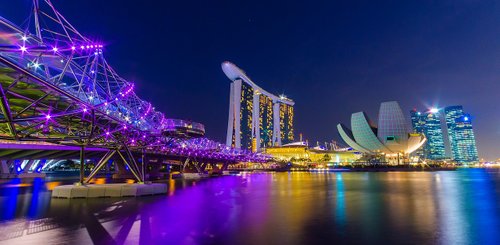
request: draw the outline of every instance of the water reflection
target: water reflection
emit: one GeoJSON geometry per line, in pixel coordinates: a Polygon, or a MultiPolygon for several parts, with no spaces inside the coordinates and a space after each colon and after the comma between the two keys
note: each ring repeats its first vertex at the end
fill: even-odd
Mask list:
{"type": "Polygon", "coordinates": [[[0,190],[0,205],[3,221],[0,225],[0,241],[16,244],[43,241],[50,244],[78,242],[83,243],[104,243],[108,244],[169,242],[175,244],[302,244],[347,243],[393,243],[490,244],[499,242],[496,231],[500,229],[500,177],[498,170],[470,169],[452,172],[418,173],[397,172],[393,173],[274,173],[247,174],[196,181],[171,180],[166,182],[170,190],[165,195],[137,198],[51,199],[49,190],[65,181],[50,182],[39,180],[27,184],[16,180],[3,184],[0,190]]]}

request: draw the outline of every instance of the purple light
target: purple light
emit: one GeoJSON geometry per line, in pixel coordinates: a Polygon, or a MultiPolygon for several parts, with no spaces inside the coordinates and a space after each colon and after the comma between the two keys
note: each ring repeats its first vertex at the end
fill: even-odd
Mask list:
{"type": "Polygon", "coordinates": [[[58,50],[57,46],[56,48],[55,46],[52,50],[55,52],[59,51],[58,50]]]}
{"type": "Polygon", "coordinates": [[[20,38],[24,41],[27,41],[27,37],[25,36],[24,36],[20,38]]]}
{"type": "Polygon", "coordinates": [[[83,112],[87,112],[87,108],[83,108],[83,112]]]}
{"type": "Polygon", "coordinates": [[[77,48],[74,46],[72,46],[71,49],[74,50],[77,48]]]}
{"type": "Polygon", "coordinates": [[[108,137],[110,133],[108,132],[105,133],[108,137]]]}
{"type": "Polygon", "coordinates": [[[26,52],[27,50],[28,49],[24,46],[21,46],[20,49],[22,52],[26,52]]]}
{"type": "Polygon", "coordinates": [[[52,119],[51,118],[51,115],[49,114],[48,114],[44,117],[48,120],[52,119]]]}
{"type": "Polygon", "coordinates": [[[86,48],[82,45],[82,46],[79,47],[82,49],[86,48]]]}

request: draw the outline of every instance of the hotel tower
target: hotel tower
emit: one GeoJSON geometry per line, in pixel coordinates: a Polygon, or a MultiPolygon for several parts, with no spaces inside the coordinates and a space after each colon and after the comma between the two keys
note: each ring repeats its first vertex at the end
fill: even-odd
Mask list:
{"type": "Polygon", "coordinates": [[[241,149],[250,149],[254,151],[258,151],[262,148],[273,146],[279,146],[293,142],[294,138],[293,125],[293,117],[294,113],[293,108],[294,102],[284,96],[277,96],[264,90],[257,85],[239,68],[231,62],[226,61],[222,63],[222,70],[232,82],[230,86],[230,95],[229,112],[226,145],[241,149]]]}

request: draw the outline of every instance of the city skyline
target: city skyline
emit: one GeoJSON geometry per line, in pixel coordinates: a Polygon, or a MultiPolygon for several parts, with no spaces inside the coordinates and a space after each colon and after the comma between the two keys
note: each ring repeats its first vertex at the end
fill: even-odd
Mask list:
{"type": "Polygon", "coordinates": [[[421,157],[433,160],[453,160],[463,164],[475,163],[479,161],[476,144],[475,134],[473,129],[472,122],[473,117],[469,114],[464,112],[462,105],[453,105],[440,109],[436,108],[432,108],[420,111],[415,108],[410,111],[410,115],[413,131],[417,133],[423,133],[427,136],[427,141],[424,147],[416,152],[415,154],[421,157]]]}
{"type": "MultiPolygon", "coordinates": [[[[494,92],[498,90],[498,48],[492,40],[497,40],[499,33],[494,31],[499,17],[495,14],[498,6],[488,3],[398,3],[386,9],[376,5],[354,6],[350,3],[309,4],[304,6],[293,1],[287,5],[269,4],[268,9],[261,9],[259,3],[249,4],[243,11],[234,11],[238,6],[230,4],[201,4],[194,8],[198,18],[190,19],[179,14],[189,7],[187,3],[173,3],[160,16],[155,11],[164,11],[152,4],[138,5],[131,1],[114,2],[90,2],[81,6],[57,1],[57,8],[73,18],[73,24],[84,33],[90,33],[104,42],[116,68],[126,77],[136,81],[137,93],[151,101],[171,118],[186,118],[205,123],[208,135],[222,142],[225,137],[229,83],[218,67],[221,61],[231,60],[252,72],[252,78],[266,89],[285,93],[297,102],[295,126],[296,136],[301,132],[310,140],[324,141],[337,138],[334,125],[338,121],[346,123],[352,111],[375,111],[379,101],[398,100],[405,111],[414,107],[440,107],[444,105],[461,104],[473,115],[479,156],[491,160],[499,157],[497,152],[500,130],[498,124],[500,117],[492,105],[497,101],[494,92]],[[133,35],[134,20],[125,18],[129,14],[141,17],[150,22],[156,22],[165,33],[160,36],[152,33],[159,26],[145,27],[147,35],[133,35]],[[164,38],[166,44],[150,57],[141,57],[143,48],[164,38]],[[285,12],[295,13],[274,22],[274,15],[280,7],[285,12]],[[194,110],[202,103],[211,104],[211,110],[194,110]],[[98,18],[83,18],[82,12],[92,12],[98,18]],[[340,14],[346,9],[351,9],[351,15],[340,14]],[[207,32],[219,33],[210,37],[204,36],[207,32]],[[214,11],[201,11],[208,6],[214,11]],[[372,93],[376,88],[385,92],[372,93]],[[191,59],[193,53],[197,53],[197,59],[191,59]],[[248,36],[244,33],[262,33],[248,36]],[[126,39],[115,38],[128,35],[126,39]],[[405,94],[409,89],[411,96],[405,94]]],[[[29,13],[15,10],[28,8],[15,6],[22,3],[4,4],[1,15],[21,23],[29,13]]]]}
{"type": "Polygon", "coordinates": [[[310,2],[292,1],[281,2],[131,1],[0,0],[0,187],[0,244],[74,243],[79,244],[369,244],[500,244],[496,230],[500,229],[500,159],[497,154],[500,115],[495,107],[499,90],[497,44],[500,5],[483,2],[310,2]]]}

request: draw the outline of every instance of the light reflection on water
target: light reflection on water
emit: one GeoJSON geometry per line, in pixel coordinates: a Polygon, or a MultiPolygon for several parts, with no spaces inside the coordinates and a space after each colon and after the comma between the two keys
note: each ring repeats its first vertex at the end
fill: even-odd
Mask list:
{"type": "Polygon", "coordinates": [[[336,243],[401,243],[424,244],[434,243],[447,244],[492,244],[500,242],[496,233],[500,228],[500,171],[493,169],[466,169],[452,172],[326,173],[263,173],[221,177],[197,181],[170,180],[165,182],[169,188],[167,195],[136,198],[51,199],[49,190],[65,181],[54,182],[38,180],[28,184],[15,180],[0,186],[0,208],[1,212],[0,241],[14,244],[44,242],[48,244],[69,243],[147,243],[170,242],[174,244],[313,244],[336,243]]]}

